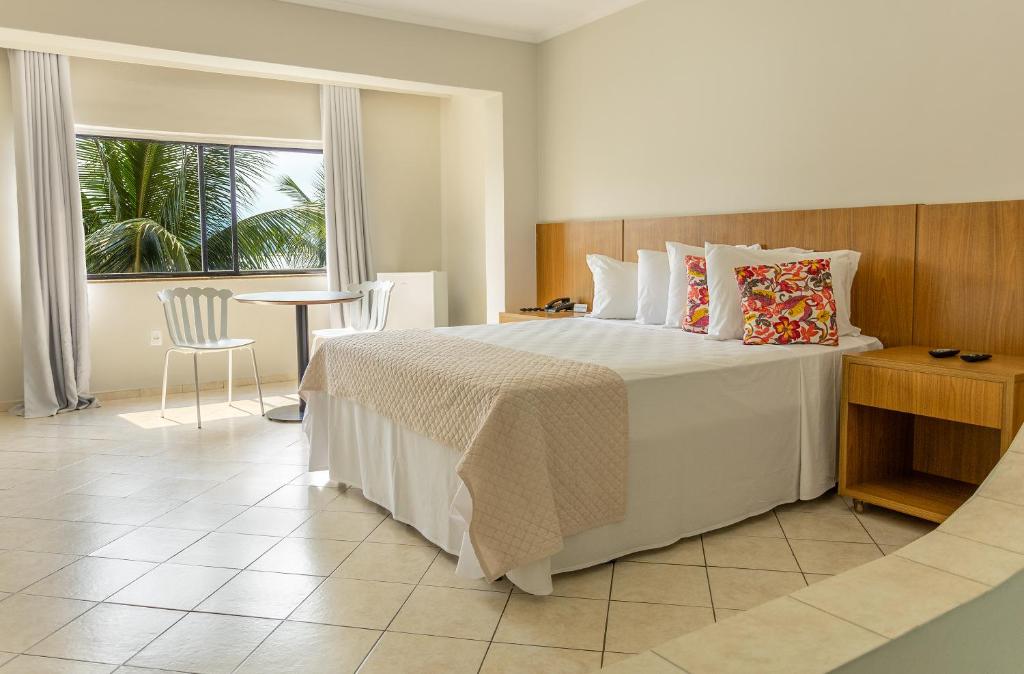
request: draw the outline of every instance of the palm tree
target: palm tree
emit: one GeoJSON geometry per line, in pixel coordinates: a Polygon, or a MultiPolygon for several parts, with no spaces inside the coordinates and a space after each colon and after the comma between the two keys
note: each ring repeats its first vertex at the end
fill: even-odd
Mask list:
{"type": "MultiPolygon", "coordinates": [[[[79,138],[77,147],[86,242],[87,269],[94,274],[202,271],[202,229],[200,217],[199,148],[195,145],[121,139],[79,138]]],[[[313,195],[306,195],[291,177],[283,176],[276,188],[290,198],[290,207],[256,213],[237,221],[239,269],[321,268],[325,261],[324,191],[322,169],[316,176],[313,195]]],[[[204,204],[207,228],[207,257],[209,270],[232,269],[231,190],[228,148],[210,147],[203,152],[204,204]]],[[[264,180],[273,163],[269,152],[256,150],[235,151],[235,192],[239,210],[249,210],[259,197],[257,186],[264,180]]]]}

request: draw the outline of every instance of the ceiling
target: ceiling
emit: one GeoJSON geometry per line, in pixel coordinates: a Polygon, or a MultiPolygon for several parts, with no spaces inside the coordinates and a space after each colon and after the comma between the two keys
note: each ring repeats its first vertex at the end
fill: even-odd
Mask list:
{"type": "Polygon", "coordinates": [[[636,4],[643,0],[283,0],[289,2],[392,20],[530,42],[540,42],[636,4]]]}

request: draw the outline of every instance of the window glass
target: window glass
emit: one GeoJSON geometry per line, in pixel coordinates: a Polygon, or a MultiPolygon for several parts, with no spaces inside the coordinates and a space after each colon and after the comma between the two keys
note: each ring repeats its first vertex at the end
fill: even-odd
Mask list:
{"type": "Polygon", "coordinates": [[[311,268],[322,268],[325,263],[325,241],[323,163],[322,154],[310,152],[237,148],[235,152],[235,183],[237,203],[237,226],[240,270],[265,270],[311,268]]]}
{"type": "Polygon", "coordinates": [[[269,271],[322,269],[325,264],[325,237],[323,159],[319,152],[82,136],[77,141],[88,274],[96,276],[120,275],[253,273],[269,271]]]}

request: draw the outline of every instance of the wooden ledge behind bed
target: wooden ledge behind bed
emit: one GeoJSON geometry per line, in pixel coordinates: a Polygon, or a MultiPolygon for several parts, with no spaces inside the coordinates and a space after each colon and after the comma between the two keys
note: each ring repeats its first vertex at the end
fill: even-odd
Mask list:
{"type": "Polygon", "coordinates": [[[587,253],[600,253],[620,260],[636,261],[638,249],[664,250],[665,240],[701,245],[706,241],[740,244],[760,243],[768,248],[795,246],[816,250],[854,249],[863,253],[853,289],[853,321],[865,334],[876,336],[887,346],[919,344],[1024,356],[1024,285],[1019,278],[1024,271],[1024,200],[951,204],[886,206],[547,223],[537,224],[537,301],[542,303],[561,295],[592,304],[594,285],[585,258],[587,253]]]}

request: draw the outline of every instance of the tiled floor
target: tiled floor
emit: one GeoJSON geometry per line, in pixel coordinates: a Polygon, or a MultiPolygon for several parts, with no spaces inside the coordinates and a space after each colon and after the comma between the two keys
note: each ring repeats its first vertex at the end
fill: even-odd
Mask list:
{"type": "MultiPolygon", "coordinates": [[[[895,550],[931,529],[924,523],[876,509],[857,516],[837,495],[787,506],[723,530],[556,579],[554,597],[519,594],[506,581],[492,584],[455,577],[454,560],[362,498],[357,490],[339,491],[320,473],[305,472],[306,451],[298,425],[279,425],[260,418],[251,399],[228,408],[213,391],[205,397],[203,431],[195,430],[189,396],[175,396],[167,420],[160,419],[157,399],[110,401],[101,408],[32,422],[0,414],[0,672],[143,672],[146,668],[197,673],[309,671],[340,672],[585,672],[744,610],[895,550]]],[[[286,386],[268,396],[269,405],[284,404],[286,386]]]]}

